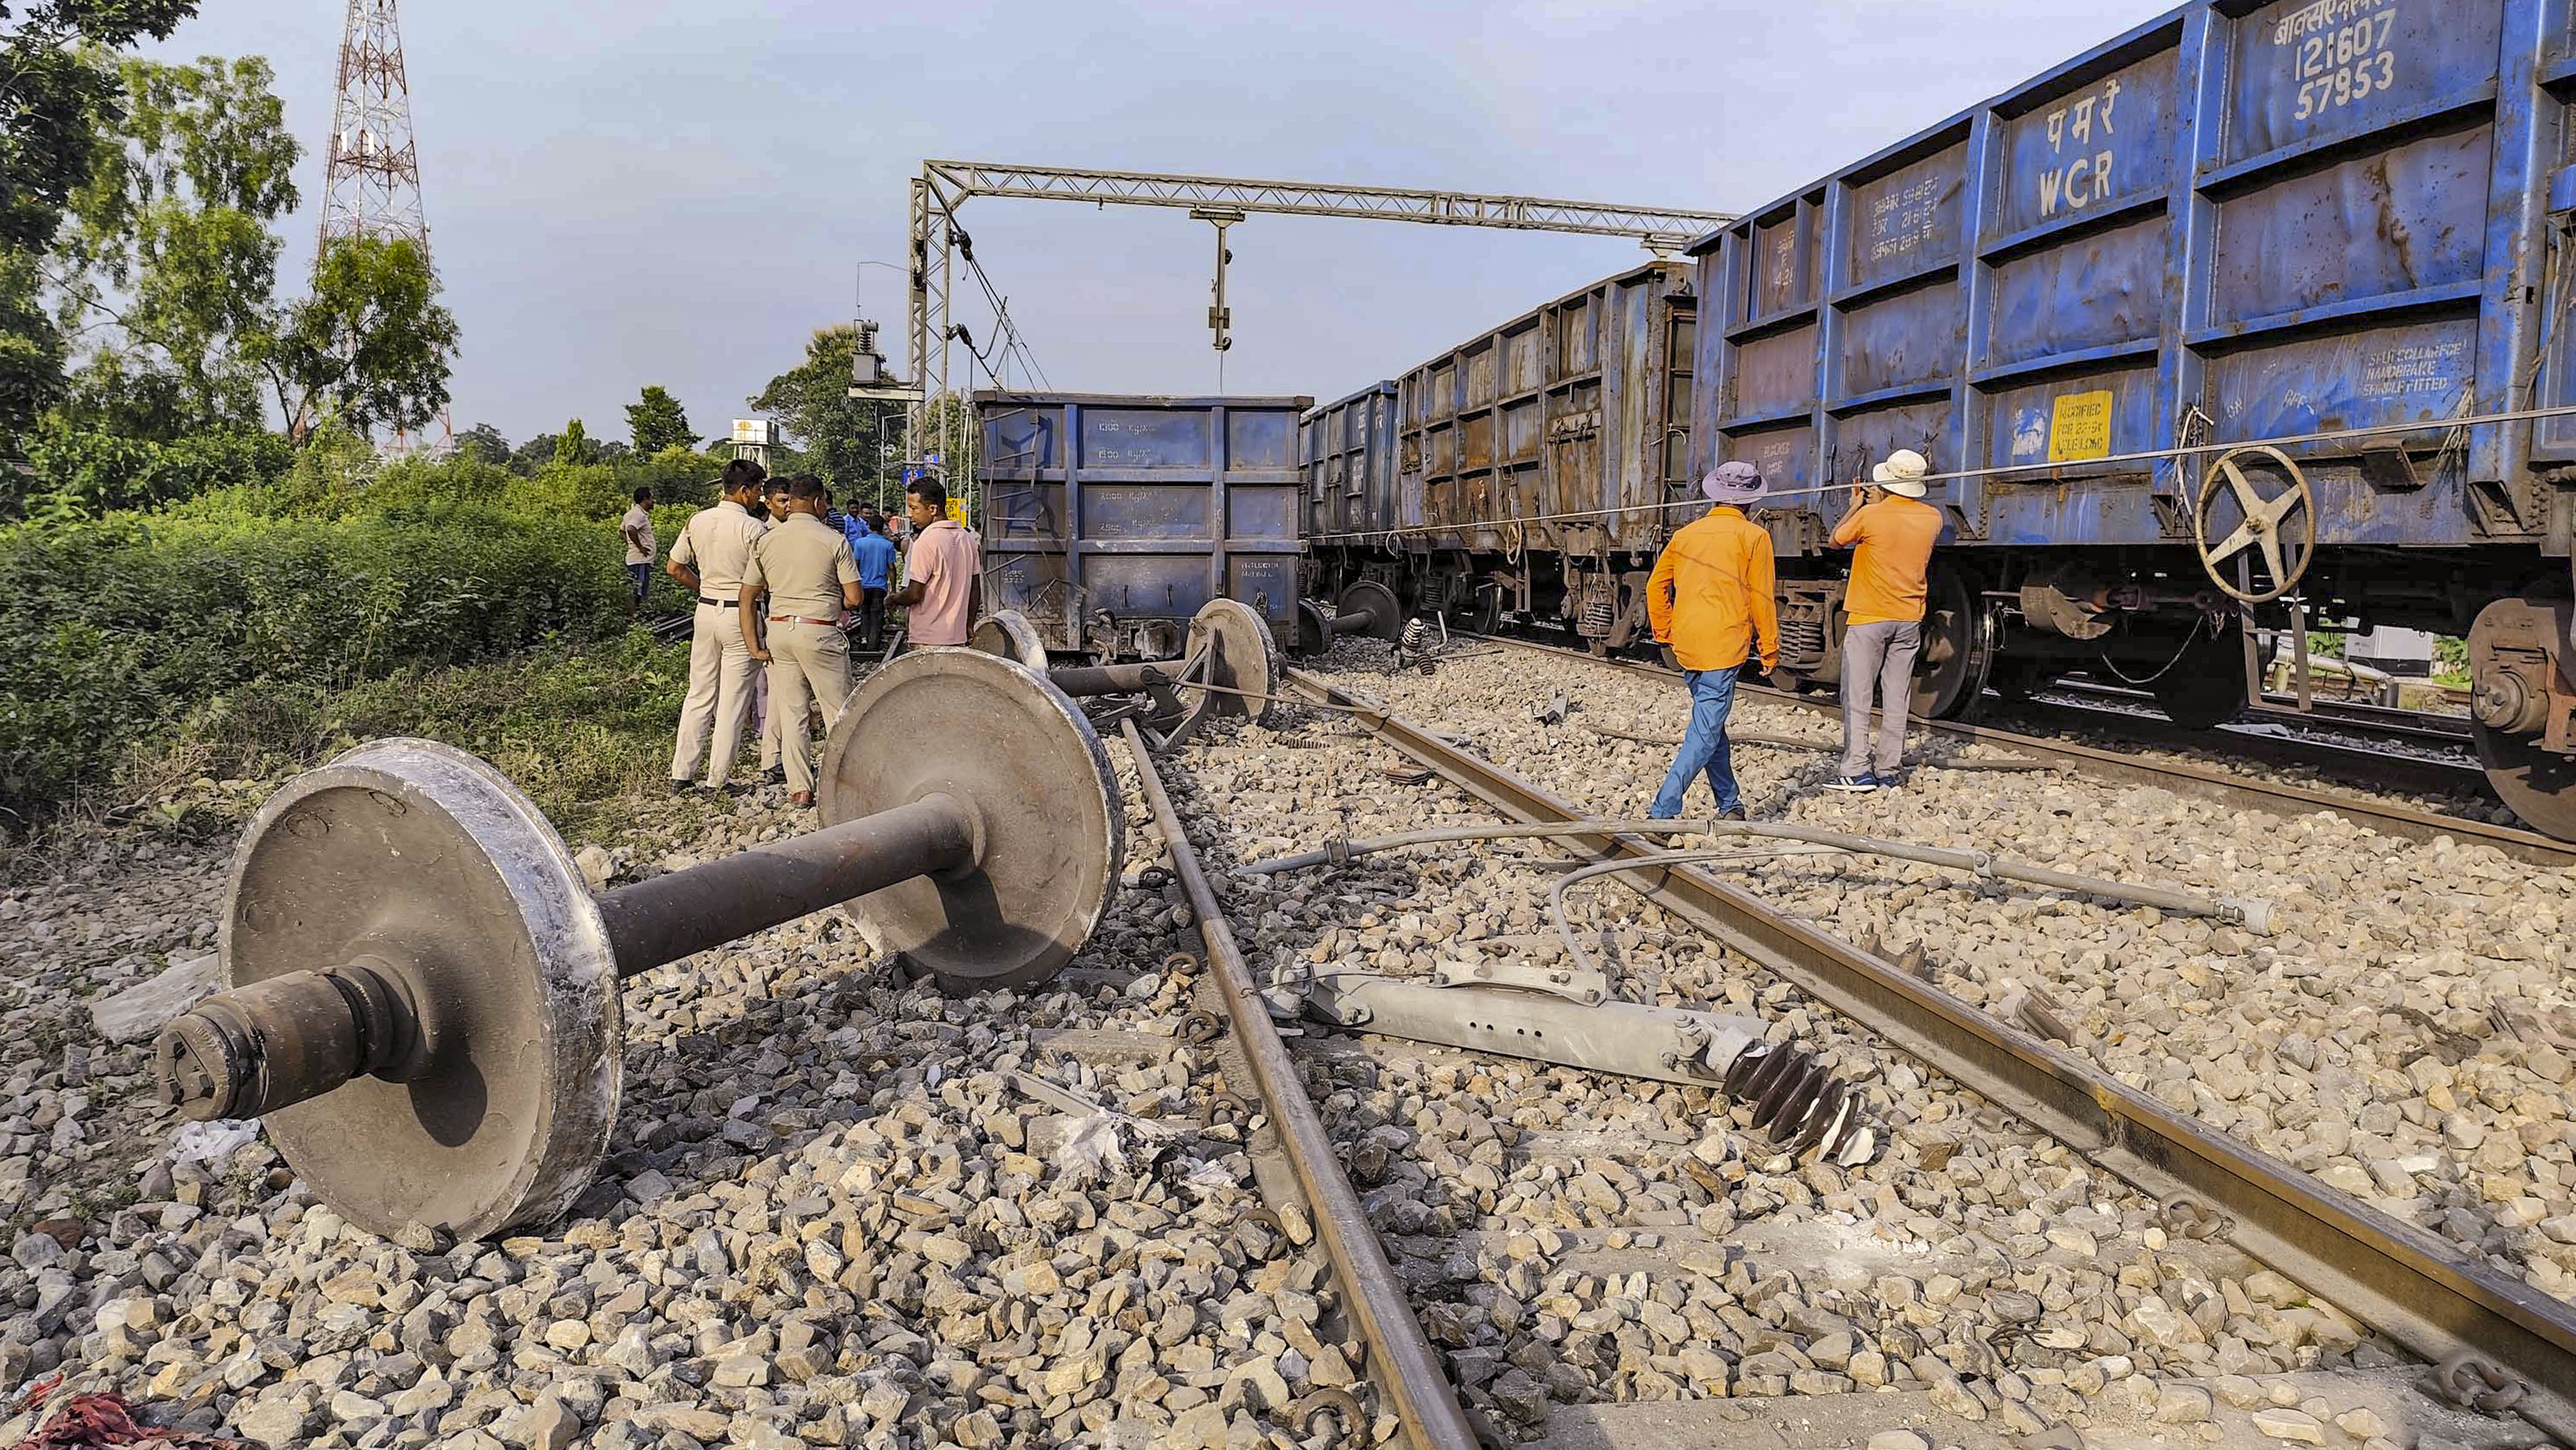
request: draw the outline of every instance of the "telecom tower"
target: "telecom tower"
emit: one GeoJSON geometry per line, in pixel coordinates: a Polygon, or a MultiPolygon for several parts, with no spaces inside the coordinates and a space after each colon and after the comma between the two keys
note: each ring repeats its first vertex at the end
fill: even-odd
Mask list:
{"type": "MultiPolygon", "coordinates": [[[[338,67],[337,92],[315,262],[333,241],[364,237],[410,237],[428,259],[430,252],[396,0],[349,0],[338,67]]],[[[452,422],[443,408],[437,423],[441,444],[453,444],[452,422]]]]}

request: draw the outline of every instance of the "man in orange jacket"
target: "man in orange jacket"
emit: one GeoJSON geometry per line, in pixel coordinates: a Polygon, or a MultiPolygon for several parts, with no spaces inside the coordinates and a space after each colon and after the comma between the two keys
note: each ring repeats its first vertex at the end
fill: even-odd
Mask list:
{"type": "Polygon", "coordinates": [[[1929,462],[1915,450],[1899,449],[1873,468],[1874,496],[1864,503],[1859,485],[1853,487],[1855,505],[1830,538],[1834,547],[1856,547],[1847,591],[1841,686],[1845,746],[1838,776],[1827,788],[1862,793],[1898,785],[1913,675],[1928,592],[1928,564],[1944,522],[1941,510],[1925,502],[1929,462]],[[1874,692],[1881,722],[1874,741],[1869,726],[1874,692]]]}
{"type": "Polygon", "coordinates": [[[1739,673],[1757,653],[1764,673],[1777,669],[1779,652],[1774,556],[1769,533],[1749,520],[1742,511],[1767,493],[1766,481],[1752,464],[1739,461],[1721,464],[1702,481],[1702,491],[1716,507],[1676,533],[1661,555],[1648,585],[1648,612],[1654,639],[1670,647],[1685,673],[1692,700],[1691,720],[1674,762],[1648,813],[1654,819],[1678,819],[1692,778],[1705,770],[1720,818],[1742,820],[1747,815],[1733,771],[1725,730],[1739,673]]]}

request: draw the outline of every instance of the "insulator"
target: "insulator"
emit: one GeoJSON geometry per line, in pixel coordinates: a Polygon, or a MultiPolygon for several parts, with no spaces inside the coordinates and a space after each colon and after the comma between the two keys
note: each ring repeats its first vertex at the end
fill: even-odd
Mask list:
{"type": "Polygon", "coordinates": [[[1875,1146],[1875,1134],[1860,1125],[1857,1096],[1847,1084],[1832,1075],[1815,1055],[1790,1045],[1763,1045],[1747,1049],[1729,1064],[1721,1084],[1728,1096],[1752,1104],[1753,1126],[1792,1155],[1813,1149],[1826,1159],[1847,1163],[1862,1161],[1875,1146]]]}

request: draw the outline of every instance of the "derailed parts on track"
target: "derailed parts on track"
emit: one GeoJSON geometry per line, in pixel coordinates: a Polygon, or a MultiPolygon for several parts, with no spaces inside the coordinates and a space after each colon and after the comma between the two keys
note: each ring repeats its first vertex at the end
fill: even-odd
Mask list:
{"type": "Polygon", "coordinates": [[[1304,1015],[1344,1029],[1719,1091],[1750,1106],[1753,1126],[1787,1154],[1815,1153],[1842,1166],[1858,1166],[1878,1156],[1881,1135],[1862,1120],[1857,1093],[1812,1053],[1793,1045],[1769,1043],[1763,1021],[1611,999],[1569,989],[1592,975],[1499,964],[1469,974],[1451,971],[1426,980],[1353,973],[1318,976],[1304,987],[1304,1015]]]}

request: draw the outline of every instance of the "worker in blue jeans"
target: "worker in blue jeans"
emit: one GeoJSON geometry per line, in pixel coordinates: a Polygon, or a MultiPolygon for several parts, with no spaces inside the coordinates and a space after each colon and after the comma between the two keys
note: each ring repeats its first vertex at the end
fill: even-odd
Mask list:
{"type": "Polygon", "coordinates": [[[1743,820],[1746,812],[1733,771],[1725,730],[1740,671],[1758,654],[1764,672],[1778,668],[1779,634],[1774,594],[1776,567],[1770,535],[1743,512],[1767,493],[1767,484],[1753,464],[1734,460],[1720,465],[1702,480],[1702,491],[1715,507],[1676,533],[1659,558],[1648,587],[1648,614],[1654,638],[1669,647],[1683,669],[1692,700],[1690,722],[1674,762],[1648,813],[1651,819],[1678,819],[1693,778],[1706,772],[1719,818],[1743,820]]]}

